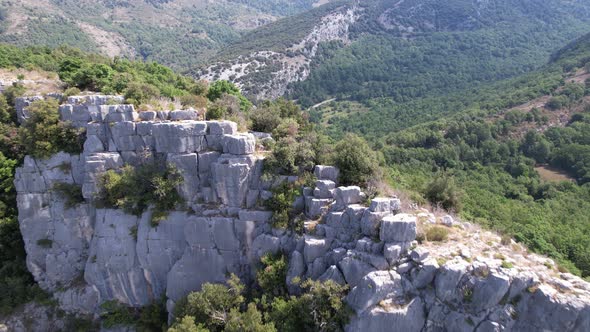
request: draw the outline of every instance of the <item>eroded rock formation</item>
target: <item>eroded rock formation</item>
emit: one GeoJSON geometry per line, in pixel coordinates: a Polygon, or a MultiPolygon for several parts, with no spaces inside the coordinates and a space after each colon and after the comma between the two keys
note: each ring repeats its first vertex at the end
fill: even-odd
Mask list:
{"type": "Polygon", "coordinates": [[[170,312],[178,300],[206,282],[224,282],[228,273],[235,273],[246,281],[251,280],[257,260],[265,253],[284,252],[289,258],[287,283],[291,292],[301,291],[292,281],[296,277],[334,281],[351,287],[346,300],[355,313],[345,330],[350,331],[590,331],[590,284],[572,275],[546,271],[542,257],[499,246],[484,249],[478,244],[495,237],[468,224],[455,221],[449,216],[439,218],[426,211],[402,211],[402,202],[396,198],[374,198],[366,205],[367,198],[360,187],[338,187],[338,169],[327,166],[315,166],[315,188],[305,188],[297,206],[307,215],[305,234],[301,236],[270,227],[271,214],[259,203],[271,196],[270,190],[273,185],[293,178],[280,177],[273,183],[261,180],[263,158],[256,151],[256,140],[253,135],[238,133],[234,122],[198,121],[196,111],[136,112],[132,105],[110,105],[115,98],[101,96],[69,97],[60,108],[61,118],[87,130],[84,152],[79,155],[59,153],[46,160],[27,158],[16,174],[20,227],[25,241],[28,267],[43,288],[53,293],[63,309],[70,312],[96,313],[101,302],[114,300],[133,306],[143,306],[165,295],[170,312]],[[184,180],[179,190],[186,203],[186,209],[172,212],[155,227],[150,224],[150,210],[138,217],[119,210],[97,207],[95,201],[100,175],[109,170],[139,164],[150,158],[161,158],[180,169],[184,180]],[[441,245],[418,245],[417,232],[427,223],[447,224],[461,236],[441,245]],[[58,182],[81,185],[85,202],[68,209],[63,198],[51,189],[58,182]],[[493,254],[503,250],[509,256],[501,259],[493,254]],[[514,260],[514,266],[506,265],[504,259],[514,260]]]}

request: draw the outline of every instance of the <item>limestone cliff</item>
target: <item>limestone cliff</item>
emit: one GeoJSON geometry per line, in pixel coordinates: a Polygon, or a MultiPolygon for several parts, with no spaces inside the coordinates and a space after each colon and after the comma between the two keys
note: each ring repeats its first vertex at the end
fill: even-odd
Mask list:
{"type": "Polygon", "coordinates": [[[263,158],[257,149],[254,135],[237,132],[235,123],[223,121],[198,121],[198,114],[192,111],[150,112],[137,113],[132,105],[110,105],[116,96],[70,97],[60,108],[61,118],[87,130],[83,153],[79,155],[60,153],[44,160],[27,157],[16,175],[20,227],[25,241],[28,268],[42,287],[52,293],[65,311],[94,314],[102,302],[113,300],[134,306],[143,306],[165,295],[170,312],[178,300],[206,282],[223,282],[228,273],[235,273],[246,281],[251,280],[256,262],[265,253],[283,251],[289,258],[288,282],[291,291],[298,292],[297,286],[291,283],[295,277],[335,281],[349,286],[348,303],[355,312],[346,331],[590,331],[590,285],[577,277],[550,270],[546,259],[529,253],[516,244],[502,245],[498,236],[469,224],[455,221],[449,216],[438,218],[429,212],[406,209],[398,198],[375,198],[366,206],[361,204],[368,199],[359,187],[338,187],[338,169],[327,166],[315,166],[315,188],[304,188],[295,205],[308,217],[303,236],[270,227],[272,213],[264,210],[260,202],[270,197],[272,186],[295,178],[279,177],[272,182],[261,180],[263,158]],[[138,165],[149,158],[159,158],[177,166],[185,180],[179,190],[186,203],[185,210],[174,211],[155,227],[151,225],[149,211],[138,217],[117,210],[98,207],[95,203],[99,177],[108,170],[119,169],[125,164],[138,165]],[[450,241],[439,245],[428,242],[422,245],[416,241],[418,232],[434,223],[446,224],[451,233],[450,241]],[[51,188],[58,182],[80,185],[85,202],[68,209],[63,198],[51,188]]]}

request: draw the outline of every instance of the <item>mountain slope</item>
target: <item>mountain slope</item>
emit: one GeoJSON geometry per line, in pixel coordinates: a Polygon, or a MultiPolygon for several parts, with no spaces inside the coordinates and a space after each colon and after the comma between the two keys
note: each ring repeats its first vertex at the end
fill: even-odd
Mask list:
{"type": "MultiPolygon", "coordinates": [[[[288,38],[277,47],[272,45],[254,50],[239,46],[243,42],[238,42],[234,48],[239,50],[233,58],[216,64],[199,73],[208,78],[229,78],[241,85],[253,98],[275,97],[286,91],[306,107],[334,97],[364,101],[378,97],[392,97],[395,104],[431,95],[438,95],[527,72],[543,64],[551,53],[588,30],[590,15],[590,4],[580,1],[497,0],[481,2],[462,0],[444,1],[396,1],[374,0],[362,2],[345,2],[331,13],[326,13],[316,21],[315,28],[319,30],[326,25],[337,26],[341,34],[336,37],[327,34],[314,45],[317,52],[301,54],[294,51],[295,45],[305,41],[305,37],[288,38]],[[336,15],[350,10],[355,20],[342,20],[342,15],[336,15]],[[250,71],[236,75],[236,68],[246,68],[251,65],[250,71]],[[275,83],[261,86],[261,82],[270,79],[275,83]],[[294,70],[300,75],[291,75],[294,70]],[[276,86],[281,87],[277,93],[276,86]]],[[[261,35],[273,35],[269,25],[258,30],[261,35]]],[[[282,28],[288,31],[299,31],[295,28],[282,28]]],[[[290,24],[288,19],[282,21],[283,26],[290,24]]]]}
{"type": "Polygon", "coordinates": [[[14,1],[10,0],[0,3],[0,41],[20,45],[42,45],[54,47],[64,44],[77,47],[87,51],[100,52],[107,55],[134,57],[146,60],[155,60],[172,66],[177,69],[185,69],[198,63],[228,43],[237,40],[243,32],[269,23],[281,17],[295,14],[313,7],[315,2],[311,0],[290,1],[276,0],[271,2],[232,0],[215,1],[159,0],[106,0],[94,1],[86,0],[76,1],[72,0],[14,1]]]}

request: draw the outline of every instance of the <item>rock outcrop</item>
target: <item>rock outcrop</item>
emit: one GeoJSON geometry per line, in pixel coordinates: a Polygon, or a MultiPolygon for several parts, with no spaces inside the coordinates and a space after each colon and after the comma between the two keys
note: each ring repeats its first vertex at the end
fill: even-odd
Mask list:
{"type": "MultiPolygon", "coordinates": [[[[448,223],[449,215],[439,218],[426,211],[404,211],[398,198],[374,198],[367,204],[367,196],[357,187],[339,187],[337,168],[317,165],[315,172],[317,179],[314,188],[303,188],[299,201],[307,219],[303,236],[271,228],[272,213],[263,209],[260,202],[270,196],[271,183],[261,180],[263,158],[256,153],[256,136],[237,132],[234,122],[198,121],[193,113],[179,111],[138,114],[131,105],[111,105],[113,98],[101,96],[71,97],[60,109],[61,118],[87,130],[83,153],[79,155],[60,153],[44,160],[27,157],[16,173],[15,183],[18,194],[19,221],[27,252],[27,266],[42,288],[54,294],[62,309],[73,313],[94,314],[101,303],[113,300],[133,306],[143,306],[165,295],[170,312],[178,300],[207,282],[222,282],[233,272],[247,282],[251,280],[257,262],[262,255],[282,251],[290,258],[286,283],[293,293],[300,291],[292,280],[309,278],[349,285],[350,291],[346,300],[354,312],[346,331],[397,331],[590,331],[590,285],[577,277],[549,269],[548,259],[528,253],[518,245],[503,246],[498,236],[457,220],[448,223]],[[101,175],[108,170],[119,170],[126,164],[136,166],[155,157],[179,168],[184,180],[178,189],[187,206],[171,213],[155,227],[150,223],[151,211],[137,216],[95,205],[101,175]],[[434,223],[449,230],[452,240],[441,245],[431,242],[417,243],[417,234],[434,223]],[[52,188],[57,182],[80,186],[85,201],[72,208],[52,188]]],[[[294,178],[279,178],[278,183],[294,178]]]]}
{"type": "Polygon", "coordinates": [[[235,273],[247,279],[253,264],[267,251],[278,251],[278,246],[269,245],[268,237],[260,237],[267,229],[267,222],[271,216],[268,212],[255,210],[261,193],[267,193],[269,186],[260,180],[261,158],[255,155],[256,140],[251,134],[239,134],[235,123],[220,121],[198,121],[189,118],[197,116],[183,111],[161,112],[150,121],[142,121],[132,105],[112,105],[121,97],[111,96],[70,97],[60,108],[61,119],[86,129],[87,135],[83,153],[79,155],[59,153],[44,161],[28,157],[16,173],[15,182],[18,194],[19,220],[26,247],[28,268],[43,288],[54,293],[64,308],[86,313],[94,313],[101,302],[113,300],[133,306],[143,306],[166,295],[173,302],[206,282],[222,282],[228,273],[235,273]],[[179,190],[186,204],[186,211],[173,211],[157,228],[150,225],[150,210],[139,217],[116,210],[96,207],[94,203],[98,189],[100,176],[108,170],[118,170],[127,164],[135,166],[154,158],[162,159],[178,168],[184,180],[179,190]],[[66,207],[63,197],[52,189],[57,182],[81,186],[85,202],[72,208],[66,207]]]}

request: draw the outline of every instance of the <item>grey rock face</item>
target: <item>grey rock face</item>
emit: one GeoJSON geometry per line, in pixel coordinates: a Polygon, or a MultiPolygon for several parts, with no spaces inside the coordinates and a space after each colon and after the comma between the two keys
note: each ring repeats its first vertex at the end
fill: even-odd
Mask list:
{"type": "Polygon", "coordinates": [[[389,308],[376,307],[371,310],[364,313],[364,314],[353,317],[349,325],[346,326],[345,331],[349,332],[362,331],[380,332],[399,331],[417,332],[422,330],[425,325],[426,320],[423,300],[416,298],[407,305],[401,306],[393,305],[389,308]]]}
{"type": "Polygon", "coordinates": [[[384,217],[390,213],[388,212],[376,212],[369,209],[363,215],[361,221],[361,225],[362,233],[367,236],[372,237],[378,237],[380,232],[381,222],[384,217]]]}
{"type": "Polygon", "coordinates": [[[459,282],[467,270],[468,263],[461,260],[459,261],[451,261],[442,266],[436,276],[435,283],[436,294],[438,298],[444,301],[449,301],[458,300],[462,296],[457,288],[459,282]]]}
{"type": "Polygon", "coordinates": [[[412,271],[412,283],[414,287],[418,289],[423,288],[431,284],[439,268],[438,264],[435,260],[429,259],[424,262],[421,266],[413,270],[412,271]]]}
{"type": "Polygon", "coordinates": [[[238,130],[237,129],[237,125],[235,122],[225,121],[209,121],[208,124],[208,134],[211,135],[233,135],[237,134],[238,130]]]}
{"type": "Polygon", "coordinates": [[[355,287],[359,283],[361,279],[369,273],[376,270],[375,268],[367,263],[357,258],[351,256],[347,256],[341,260],[338,264],[340,270],[344,276],[346,281],[350,287],[355,287]]]}
{"type": "Polygon", "coordinates": [[[321,199],[329,199],[333,198],[333,192],[336,186],[334,182],[329,180],[320,180],[316,181],[316,187],[313,193],[314,197],[321,199]]]}
{"type": "Polygon", "coordinates": [[[150,294],[150,288],[143,271],[139,266],[136,251],[136,243],[131,230],[139,226],[139,218],[125,214],[119,210],[97,209],[95,232],[90,247],[89,257],[84,270],[84,278],[87,283],[97,288],[102,301],[116,300],[120,302],[135,306],[141,306],[149,304],[153,298],[150,294]]]}
{"type": "Polygon", "coordinates": [[[289,268],[287,274],[287,278],[286,282],[291,292],[295,292],[297,288],[293,283],[293,278],[301,278],[305,272],[305,264],[304,259],[302,254],[295,250],[290,257],[289,264],[289,268]]]}

